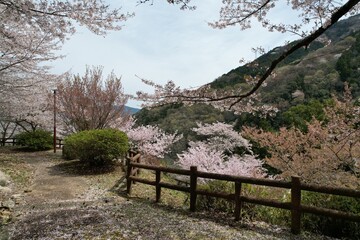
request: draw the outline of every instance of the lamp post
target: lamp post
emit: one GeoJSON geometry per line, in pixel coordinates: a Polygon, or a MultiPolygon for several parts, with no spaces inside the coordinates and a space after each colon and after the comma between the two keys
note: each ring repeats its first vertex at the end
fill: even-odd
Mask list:
{"type": "Polygon", "coordinates": [[[53,89],[54,105],[54,110],[53,108],[54,114],[54,124],[53,128],[54,126],[53,139],[53,143],[54,153],[56,153],[56,91],[58,90],[54,89],[53,89]]]}

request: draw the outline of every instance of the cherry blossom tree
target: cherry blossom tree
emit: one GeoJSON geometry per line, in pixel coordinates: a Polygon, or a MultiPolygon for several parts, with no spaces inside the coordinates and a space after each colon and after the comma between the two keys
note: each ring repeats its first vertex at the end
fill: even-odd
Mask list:
{"type": "Polygon", "coordinates": [[[126,13],[120,13],[120,9],[111,9],[102,1],[88,0],[66,1],[42,0],[41,1],[29,0],[0,0],[0,20],[2,24],[0,26],[0,73],[7,72],[11,70],[25,72],[38,71],[45,68],[39,67],[37,63],[54,59],[59,57],[53,54],[53,50],[58,50],[63,42],[71,35],[75,33],[77,24],[84,26],[96,34],[105,35],[108,30],[120,30],[123,22],[133,15],[126,13]]]}
{"type": "Polygon", "coordinates": [[[353,104],[350,100],[348,92],[344,102],[334,99],[334,106],[326,109],[328,120],[322,123],[315,119],[308,125],[308,132],[305,133],[295,128],[287,129],[283,128],[278,132],[267,132],[257,129],[246,127],[243,130],[244,136],[252,139],[268,149],[271,156],[265,159],[266,163],[282,172],[281,176],[285,178],[295,175],[301,177],[304,181],[319,184],[331,184],[334,186],[344,186],[357,189],[360,189],[360,130],[359,126],[360,122],[360,107],[353,104]]]}
{"type": "Polygon", "coordinates": [[[126,13],[121,13],[121,9],[112,9],[101,0],[76,0],[72,1],[38,0],[0,0],[0,98],[0,102],[5,103],[13,95],[20,97],[24,92],[31,91],[42,81],[46,82],[53,77],[48,71],[49,69],[44,63],[63,56],[56,55],[55,51],[60,49],[65,40],[75,33],[79,25],[86,27],[95,34],[104,35],[111,30],[120,30],[123,22],[133,15],[126,13]]]}
{"type": "Polygon", "coordinates": [[[123,22],[133,15],[126,13],[120,13],[120,9],[112,9],[102,1],[94,0],[59,1],[49,0],[43,0],[39,1],[31,0],[0,0],[0,9],[1,13],[0,17],[1,23],[0,29],[1,49],[1,61],[0,72],[13,67],[17,67],[31,63],[55,58],[51,51],[56,50],[65,39],[76,32],[76,24],[85,26],[91,31],[96,34],[105,35],[108,30],[120,30],[123,22]]]}
{"type": "Polygon", "coordinates": [[[139,151],[145,155],[148,155],[159,158],[164,158],[164,155],[169,152],[169,147],[174,143],[180,140],[183,136],[177,133],[171,134],[165,132],[156,126],[147,125],[145,126],[141,125],[136,127],[133,126],[127,129],[123,129],[127,134],[129,138],[134,144],[139,151]]]}
{"type": "Polygon", "coordinates": [[[182,167],[187,169],[191,166],[198,166],[198,170],[218,173],[255,177],[266,177],[266,172],[264,168],[262,168],[262,161],[256,158],[251,150],[251,145],[248,140],[242,137],[240,133],[234,131],[231,125],[218,122],[211,124],[204,124],[198,123],[198,127],[193,129],[199,136],[206,137],[206,140],[200,141],[190,141],[188,150],[178,155],[177,163],[182,167]],[[234,151],[240,147],[244,148],[245,152],[246,153],[240,154],[234,151]]]}
{"type": "MultiPolygon", "coordinates": [[[[151,80],[141,79],[142,82],[149,86],[154,88],[154,93],[149,93],[141,91],[137,91],[135,96],[130,96],[134,99],[143,102],[142,106],[145,107],[150,108],[163,106],[169,104],[181,102],[190,105],[197,103],[204,103],[209,104],[218,109],[226,111],[230,109],[236,113],[249,112],[256,112],[265,115],[274,115],[279,110],[275,107],[267,104],[258,105],[254,104],[259,101],[259,97],[256,93],[251,95],[241,104],[232,105],[233,99],[225,97],[221,97],[229,94],[230,90],[212,89],[209,84],[203,86],[197,89],[182,89],[175,85],[174,81],[170,81],[164,85],[157,84],[151,80]]],[[[233,93],[238,90],[233,89],[233,93]]]]}
{"type": "Polygon", "coordinates": [[[31,79],[31,87],[24,87],[12,92],[14,94],[2,94],[0,100],[1,104],[0,108],[1,114],[0,119],[5,126],[10,126],[16,124],[12,128],[8,128],[9,132],[10,133],[16,130],[23,131],[33,131],[39,128],[50,130],[52,126],[52,122],[53,118],[51,105],[48,98],[48,84],[55,84],[52,79],[48,79],[47,82],[34,78],[36,79],[31,79]]]}
{"type": "Polygon", "coordinates": [[[39,128],[46,130],[51,130],[53,126],[53,112],[46,96],[42,91],[40,94],[37,92],[32,92],[27,95],[20,98],[14,99],[12,100],[11,105],[13,108],[11,112],[12,121],[14,121],[21,131],[34,131],[39,128]],[[36,102],[36,104],[33,103],[36,102]]]}
{"type": "Polygon", "coordinates": [[[17,125],[13,122],[8,120],[9,119],[1,119],[0,122],[0,145],[3,146],[5,145],[6,140],[13,137],[17,129],[17,125]]]}
{"type": "Polygon", "coordinates": [[[5,32],[1,33],[6,36],[13,31],[18,31],[15,29],[6,29],[7,25],[16,22],[20,24],[34,28],[41,32],[46,33],[59,40],[64,40],[68,34],[72,34],[76,31],[75,27],[75,23],[86,26],[90,30],[96,34],[106,34],[106,31],[111,30],[120,30],[122,22],[127,20],[132,15],[120,13],[120,9],[112,9],[101,0],[87,0],[65,1],[43,0],[39,1],[29,0],[12,1],[14,0],[1,0],[0,5],[2,12],[2,28],[5,32]]]}
{"type": "Polygon", "coordinates": [[[91,68],[87,67],[84,76],[76,75],[72,76],[68,75],[65,79],[58,84],[57,89],[58,108],[59,116],[65,124],[67,132],[75,132],[92,129],[101,129],[109,127],[120,119],[127,118],[128,114],[125,110],[125,105],[127,101],[127,97],[123,92],[121,81],[113,72],[108,75],[106,79],[103,79],[103,67],[95,67],[91,68]]]}

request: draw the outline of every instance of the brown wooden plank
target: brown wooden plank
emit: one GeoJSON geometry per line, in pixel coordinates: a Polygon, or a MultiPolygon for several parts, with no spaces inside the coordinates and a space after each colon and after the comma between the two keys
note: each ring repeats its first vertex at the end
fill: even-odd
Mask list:
{"type": "Polygon", "coordinates": [[[155,179],[156,185],[156,202],[159,202],[161,197],[161,188],[160,184],[161,178],[161,172],[162,171],[158,170],[156,172],[156,181],[155,179]]]}
{"type": "Polygon", "coordinates": [[[356,222],[360,222],[360,215],[348,213],[336,210],[323,208],[310,206],[302,206],[300,207],[302,212],[314,214],[319,215],[336,218],[339,218],[356,222]]]}
{"type": "Polygon", "coordinates": [[[218,192],[211,192],[204,190],[196,190],[196,193],[202,195],[213,197],[226,199],[229,200],[234,200],[234,194],[230,193],[218,192]]]}
{"type": "Polygon", "coordinates": [[[129,179],[135,182],[139,182],[144,184],[153,185],[151,186],[156,186],[156,182],[155,181],[151,181],[146,179],[141,178],[132,176],[130,176],[129,179]]]}
{"type": "Polygon", "coordinates": [[[235,220],[236,221],[240,220],[241,212],[241,208],[242,204],[241,199],[241,189],[242,185],[241,182],[237,182],[239,181],[235,182],[235,192],[234,196],[235,206],[234,214],[235,220]]]}
{"type": "Polygon", "coordinates": [[[135,167],[151,170],[159,170],[163,172],[178,174],[185,175],[189,176],[190,175],[190,171],[185,169],[181,169],[171,168],[160,166],[149,165],[137,163],[131,162],[131,165],[135,167]]]}
{"type": "Polygon", "coordinates": [[[279,208],[289,210],[291,210],[291,203],[289,202],[280,202],[275,200],[265,199],[260,199],[247,196],[240,196],[240,200],[243,202],[245,202],[260,205],[271,207],[279,208]]]}
{"type": "Polygon", "coordinates": [[[191,174],[190,175],[190,211],[194,212],[196,209],[196,205],[197,191],[197,167],[195,166],[191,166],[190,169],[191,174]]]}
{"type": "Polygon", "coordinates": [[[332,194],[336,195],[352,197],[360,198],[360,191],[351,189],[342,188],[338,188],[325,186],[321,186],[309,184],[301,183],[301,189],[306,191],[310,191],[320,193],[332,194]]]}
{"type": "Polygon", "coordinates": [[[210,179],[222,180],[226,181],[230,181],[234,182],[238,181],[243,183],[247,183],[257,185],[269,186],[282,188],[286,188],[290,189],[291,187],[291,182],[279,181],[280,180],[262,179],[255,178],[240,176],[229,175],[213,173],[205,172],[198,171],[198,177],[210,179]]]}
{"type": "Polygon", "coordinates": [[[130,163],[130,159],[129,158],[125,161],[127,161],[127,169],[126,173],[127,185],[127,194],[130,195],[131,193],[131,184],[132,182],[130,178],[132,170],[132,167],[130,163]]]}
{"type": "Polygon", "coordinates": [[[301,213],[300,209],[301,201],[301,190],[300,185],[301,185],[299,177],[292,177],[291,199],[291,232],[294,234],[298,234],[300,233],[301,223],[301,213]]]}
{"type": "Polygon", "coordinates": [[[164,188],[180,191],[184,192],[188,192],[188,193],[190,192],[190,188],[189,187],[176,185],[173,184],[160,182],[159,185],[164,188]]]}

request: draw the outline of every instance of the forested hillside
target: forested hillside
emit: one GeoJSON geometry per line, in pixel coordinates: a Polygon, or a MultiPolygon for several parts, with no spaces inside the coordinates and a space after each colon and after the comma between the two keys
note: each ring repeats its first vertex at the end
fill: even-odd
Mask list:
{"type": "MultiPolygon", "coordinates": [[[[360,35],[360,16],[358,15],[338,23],[332,28],[320,39],[309,45],[307,49],[301,49],[295,52],[283,61],[276,71],[275,77],[260,91],[264,103],[273,103],[282,109],[295,105],[305,100],[305,102],[314,99],[322,100],[330,97],[332,93],[342,94],[343,88],[343,82],[348,81],[351,85],[353,94],[356,96],[360,95],[359,88],[360,84],[356,77],[359,73],[358,69],[360,66],[359,59],[360,35]]],[[[239,84],[245,84],[246,75],[255,76],[262,73],[271,62],[280,54],[281,50],[297,43],[293,42],[286,46],[276,48],[261,56],[250,63],[232,70],[217,79],[210,84],[214,88],[232,88],[239,84]]]]}
{"type": "MultiPolygon", "coordinates": [[[[256,126],[267,130],[278,129],[282,126],[289,126],[294,125],[306,130],[305,122],[310,120],[314,117],[321,121],[324,117],[322,108],[328,104],[328,100],[334,95],[341,97],[344,91],[344,83],[348,82],[354,98],[358,98],[360,94],[360,14],[345,20],[341,21],[334,26],[323,36],[305,49],[300,49],[284,60],[276,70],[273,78],[268,81],[267,85],[259,90],[261,100],[260,104],[271,104],[280,110],[275,116],[259,116],[245,113],[240,116],[235,117],[227,112],[224,120],[223,114],[209,106],[184,106],[180,105],[163,107],[150,110],[142,110],[138,115],[138,123],[145,124],[157,124],[162,128],[168,131],[188,131],[189,127],[193,127],[196,121],[208,122],[221,121],[233,121],[237,119],[237,128],[246,125],[256,126]]],[[[297,42],[293,42],[286,46],[277,47],[256,59],[252,62],[232,70],[211,82],[210,86],[215,89],[235,88],[240,86],[246,88],[247,84],[245,78],[249,75],[253,77],[264,72],[269,64],[280,54],[282,49],[287,48],[297,42]]]]}

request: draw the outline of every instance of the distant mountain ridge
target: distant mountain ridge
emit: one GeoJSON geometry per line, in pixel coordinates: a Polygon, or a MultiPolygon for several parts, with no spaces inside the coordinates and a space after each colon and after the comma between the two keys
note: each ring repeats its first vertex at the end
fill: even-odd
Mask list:
{"type": "Polygon", "coordinates": [[[360,31],[360,14],[358,14],[345,19],[338,22],[332,27],[325,32],[324,35],[320,37],[320,39],[325,37],[333,42],[337,42],[354,33],[360,31]]]}
{"type": "Polygon", "coordinates": [[[141,110],[142,109],[130,107],[129,106],[125,106],[125,109],[128,113],[129,111],[131,115],[132,113],[132,115],[137,113],[137,112],[141,110]]]}

